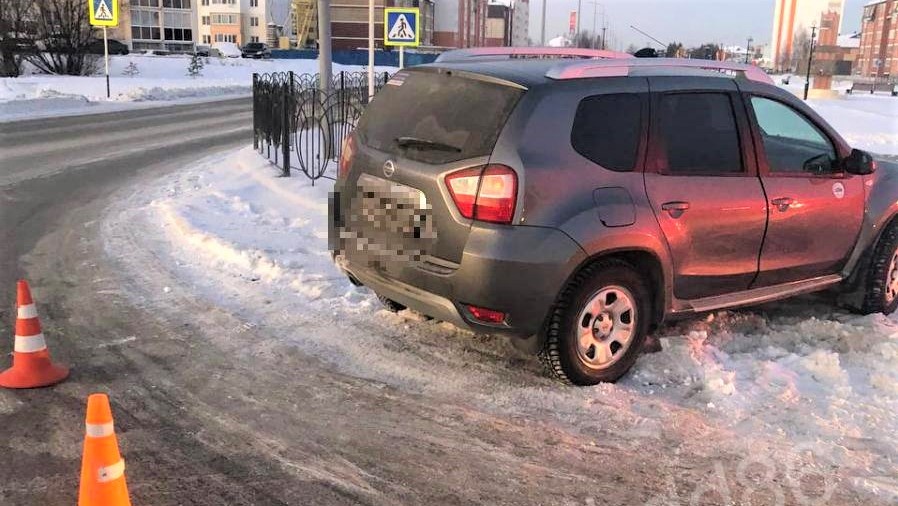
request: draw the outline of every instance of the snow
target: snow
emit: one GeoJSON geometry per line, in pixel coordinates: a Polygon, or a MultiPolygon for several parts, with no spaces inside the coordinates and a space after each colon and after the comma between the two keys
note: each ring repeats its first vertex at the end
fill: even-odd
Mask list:
{"type": "MultiPolygon", "coordinates": [[[[898,97],[892,97],[886,93],[880,93],[873,95],[866,93],[848,95],[844,91],[851,87],[851,80],[834,80],[833,89],[839,92],[837,98],[823,99],[812,99],[807,102],[814,109],[844,137],[853,147],[884,155],[898,155],[898,97]]],[[[788,85],[781,84],[782,76],[772,76],[777,84],[799,96],[803,94],[805,78],[793,75],[788,85]]]]}
{"type": "MultiPolygon", "coordinates": [[[[106,84],[104,75],[81,76],[28,75],[16,78],[0,78],[0,121],[5,121],[52,116],[95,113],[168,104],[178,104],[250,95],[253,72],[261,73],[292,70],[298,74],[317,72],[317,60],[261,60],[213,57],[204,59],[206,63],[199,77],[193,78],[186,75],[190,57],[186,55],[152,56],[136,55],[110,56],[110,78],[111,98],[106,99],[106,84]],[[133,61],[140,73],[132,77],[122,73],[133,61]]],[[[334,64],[334,71],[364,71],[364,67],[334,64]]],[[[394,70],[386,67],[377,67],[375,71],[394,70]]]]}
{"type": "MultiPolygon", "coordinates": [[[[277,178],[278,171],[249,147],[215,156],[125,198],[110,210],[103,230],[108,253],[134,273],[150,268],[134,252],[145,251],[160,261],[184,284],[162,288],[160,298],[187,290],[236,314],[247,323],[222,339],[242,339],[246,329],[265,329],[252,337],[252,346],[259,354],[287,343],[299,352],[319,358],[343,373],[513,417],[533,419],[595,438],[609,432],[625,435],[635,448],[650,442],[676,462],[681,452],[708,456],[709,461],[725,454],[741,455],[739,465],[765,464],[791,484],[795,474],[820,478],[825,486],[806,495],[822,501],[836,486],[851,487],[890,501],[898,498],[898,317],[858,316],[836,309],[826,293],[739,311],[720,311],[703,317],[666,325],[657,332],[665,351],[641,357],[630,374],[617,384],[567,389],[545,378],[536,359],[513,350],[504,338],[477,336],[448,324],[429,320],[409,311],[396,315],[383,310],[371,291],[352,286],[331,262],[327,246],[327,197],[333,183],[323,178],[314,187],[305,177],[277,178]]],[[[860,99],[837,101],[846,112],[860,99]]],[[[655,504],[680,504],[660,497],[655,504]]],[[[855,134],[863,146],[863,132],[855,134]]]]}

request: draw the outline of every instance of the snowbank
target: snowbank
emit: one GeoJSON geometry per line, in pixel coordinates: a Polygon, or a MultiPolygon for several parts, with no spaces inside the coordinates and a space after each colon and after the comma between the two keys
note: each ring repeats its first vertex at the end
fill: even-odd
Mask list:
{"type": "MultiPolygon", "coordinates": [[[[161,56],[128,55],[110,57],[111,99],[106,99],[106,78],[101,75],[85,77],[70,76],[29,75],[16,78],[0,78],[0,121],[70,114],[101,112],[144,106],[143,102],[164,103],[181,103],[218,97],[227,98],[251,95],[252,74],[292,70],[297,73],[317,73],[317,60],[257,60],[237,58],[207,58],[200,77],[193,78],[186,75],[190,57],[183,55],[161,56]],[[124,75],[125,70],[133,62],[140,73],[133,76],[124,75]]],[[[335,64],[333,72],[366,70],[362,67],[346,66],[335,64]]],[[[378,66],[377,71],[390,70],[378,66]]]]}
{"type": "MultiPolygon", "coordinates": [[[[285,346],[316,357],[344,373],[515,417],[536,419],[594,439],[612,433],[632,442],[633,447],[651,445],[675,464],[678,454],[706,455],[709,462],[727,453],[742,456],[738,466],[764,464],[789,483],[795,473],[816,477],[823,485],[805,492],[809,498],[824,499],[834,486],[850,486],[888,500],[898,499],[898,319],[879,315],[860,317],[836,310],[826,296],[819,295],[742,311],[724,311],[660,328],[664,352],[641,357],[631,373],[618,384],[566,389],[546,379],[535,359],[512,350],[504,339],[478,337],[447,324],[428,320],[408,311],[396,316],[383,310],[368,289],[353,287],[333,265],[327,250],[327,194],[332,185],[325,179],[313,187],[304,177],[276,178],[277,170],[249,148],[216,156],[193,168],[163,179],[155,189],[142,190],[111,211],[104,229],[109,253],[137,272],[151,267],[133,258],[136,251],[146,249],[185,284],[171,289],[192,292],[240,316],[247,324],[221,339],[243,339],[245,329],[265,329],[252,335],[253,353],[270,353],[285,346]]],[[[660,498],[658,504],[680,504],[660,498]]]]}

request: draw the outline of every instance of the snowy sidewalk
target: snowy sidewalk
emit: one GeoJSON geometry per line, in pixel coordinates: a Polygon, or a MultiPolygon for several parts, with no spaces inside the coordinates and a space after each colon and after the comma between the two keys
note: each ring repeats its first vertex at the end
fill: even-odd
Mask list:
{"type": "MultiPolygon", "coordinates": [[[[614,434],[637,448],[648,443],[667,447],[673,459],[678,453],[714,457],[722,450],[746,455],[744,462],[772,466],[777,476],[795,471],[820,477],[827,486],[852,486],[882,498],[898,498],[898,321],[879,315],[861,317],[833,309],[826,296],[816,296],[740,311],[723,311],[660,329],[665,351],[641,357],[630,374],[618,384],[576,389],[559,386],[544,377],[536,360],[513,351],[503,339],[475,336],[444,323],[429,321],[409,312],[398,315],[385,312],[367,289],[353,287],[333,265],[327,248],[327,195],[332,182],[320,179],[314,188],[303,176],[286,179],[249,147],[207,160],[129,198],[111,213],[105,229],[109,254],[127,261],[129,248],[146,248],[186,283],[165,290],[188,290],[240,316],[249,328],[265,328],[279,344],[285,342],[347,374],[498,413],[541,420],[579,433],[614,434]]],[[[826,497],[822,489],[805,491],[809,497],[826,497]]],[[[253,343],[263,354],[267,343],[253,343]]]]}

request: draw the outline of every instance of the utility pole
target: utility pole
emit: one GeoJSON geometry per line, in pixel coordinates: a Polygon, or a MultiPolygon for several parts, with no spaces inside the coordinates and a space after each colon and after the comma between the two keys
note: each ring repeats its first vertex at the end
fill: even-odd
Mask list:
{"type": "Polygon", "coordinates": [[[546,9],[548,0],[542,0],[542,11],[541,34],[541,46],[546,46],[546,9]]]}
{"type": "Polygon", "coordinates": [[[804,98],[805,102],[808,99],[810,83],[811,71],[815,46],[816,32],[817,28],[815,24],[812,28],[812,32],[810,42],[809,54],[807,68],[806,77],[806,81],[804,89],[804,98]]]}
{"type": "Polygon", "coordinates": [[[753,41],[753,37],[748,37],[747,41],[746,52],[745,63],[748,64],[750,63],[751,46],[753,41]]]}
{"type": "Polygon", "coordinates": [[[578,0],[577,19],[576,30],[578,38],[581,32],[581,18],[582,0],[578,0]]]}
{"type": "Polygon", "coordinates": [[[318,56],[319,70],[319,88],[325,95],[331,92],[332,80],[332,73],[331,28],[329,0],[318,0],[318,38],[319,52],[318,56]]]}

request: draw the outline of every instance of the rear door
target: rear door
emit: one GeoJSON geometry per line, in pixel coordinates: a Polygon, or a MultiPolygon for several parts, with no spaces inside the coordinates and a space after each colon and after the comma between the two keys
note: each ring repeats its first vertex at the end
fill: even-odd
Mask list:
{"type": "Polygon", "coordinates": [[[863,220],[865,195],[863,177],[843,173],[839,168],[839,156],[835,144],[813,120],[787,103],[771,96],[746,95],[749,111],[755,119],[761,179],[768,197],[770,219],[761,257],[757,286],[772,285],[837,273],[845,263],[857,240],[863,220]]]}
{"type": "Polygon", "coordinates": [[[675,296],[681,299],[696,299],[748,289],[757,273],[759,255],[765,232],[767,211],[754,157],[743,145],[750,145],[749,129],[735,84],[731,79],[685,78],[652,78],[652,130],[645,182],[647,194],[670,249],[673,262],[675,296]]]}
{"type": "MultiPolygon", "coordinates": [[[[410,258],[399,253],[425,256],[436,262],[451,266],[460,262],[472,221],[462,217],[453,203],[443,181],[445,176],[459,170],[486,165],[500,133],[513,109],[524,92],[524,88],[515,84],[465,72],[428,68],[397,73],[373,99],[366,109],[353,136],[353,153],[343,201],[350,215],[347,225],[368,251],[384,259],[400,259],[393,266],[396,276],[410,258]]],[[[389,261],[378,266],[390,271],[389,261]]]]}

